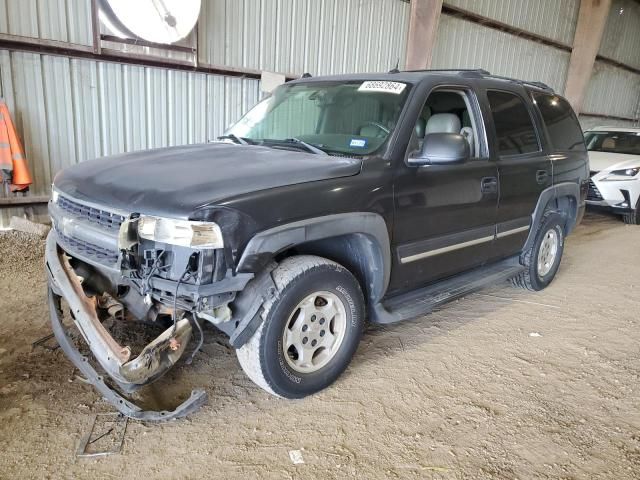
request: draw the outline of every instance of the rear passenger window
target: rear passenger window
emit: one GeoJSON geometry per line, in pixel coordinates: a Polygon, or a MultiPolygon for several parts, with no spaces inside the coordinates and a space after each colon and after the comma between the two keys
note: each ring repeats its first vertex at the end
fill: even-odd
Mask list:
{"type": "Polygon", "coordinates": [[[541,114],[547,129],[554,150],[561,151],[586,151],[582,132],[576,116],[568,102],[564,99],[557,96],[537,92],[533,94],[534,100],[541,114]]]}
{"type": "Polygon", "coordinates": [[[495,125],[498,143],[499,156],[514,155],[536,152],[540,150],[536,132],[530,115],[523,100],[518,96],[507,92],[497,91],[488,91],[487,94],[495,125]]]}

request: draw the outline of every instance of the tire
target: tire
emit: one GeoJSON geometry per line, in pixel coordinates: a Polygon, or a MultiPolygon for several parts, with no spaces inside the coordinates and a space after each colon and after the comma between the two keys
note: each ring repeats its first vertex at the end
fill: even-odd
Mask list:
{"type": "Polygon", "coordinates": [[[539,227],[532,247],[521,255],[521,262],[525,269],[522,273],[512,279],[514,286],[533,291],[539,291],[547,287],[555,276],[560,265],[564,247],[564,229],[565,221],[560,214],[553,212],[546,212],[543,217],[539,227]],[[552,260],[549,256],[554,249],[554,241],[555,237],[555,250],[552,260]]]}
{"type": "Polygon", "coordinates": [[[640,225],[640,199],[639,199],[636,205],[636,206],[635,210],[629,213],[624,214],[623,216],[623,220],[625,224],[630,225],[640,225]]]}
{"type": "Polygon", "coordinates": [[[317,392],[331,385],[348,366],[357,348],[364,329],[365,311],[363,294],[358,282],[350,272],[339,264],[321,257],[304,255],[287,258],[273,270],[272,277],[277,288],[277,294],[263,306],[263,322],[248,342],[236,351],[240,365],[252,381],[271,394],[290,399],[302,398],[317,392]],[[285,346],[292,342],[291,346],[285,352],[285,346]]]}

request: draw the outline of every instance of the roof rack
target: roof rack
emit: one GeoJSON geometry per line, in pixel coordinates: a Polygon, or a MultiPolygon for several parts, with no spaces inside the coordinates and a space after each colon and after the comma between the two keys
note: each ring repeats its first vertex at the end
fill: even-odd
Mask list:
{"type": "Polygon", "coordinates": [[[516,79],[510,77],[495,75],[488,75],[492,78],[509,81],[515,82],[520,84],[524,86],[531,86],[551,93],[555,93],[553,88],[542,82],[536,81],[528,81],[524,80],[516,79]]]}
{"type": "Polygon", "coordinates": [[[481,75],[490,75],[489,71],[482,69],[468,69],[453,68],[449,69],[424,69],[408,70],[405,72],[458,72],[459,74],[474,73],[481,75]]]}
{"type": "Polygon", "coordinates": [[[484,69],[423,69],[421,70],[410,70],[407,72],[456,72],[461,76],[467,78],[483,78],[487,77],[497,79],[515,82],[524,86],[529,86],[541,89],[551,93],[555,93],[553,89],[545,83],[537,81],[527,81],[504,76],[490,74],[490,72],[484,69]]]}

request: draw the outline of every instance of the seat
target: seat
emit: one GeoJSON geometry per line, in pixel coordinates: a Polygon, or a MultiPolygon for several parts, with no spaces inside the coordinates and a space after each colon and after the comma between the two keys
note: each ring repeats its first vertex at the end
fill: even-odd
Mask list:
{"type": "Polygon", "coordinates": [[[460,119],[457,115],[450,113],[439,113],[431,116],[427,122],[425,130],[426,134],[435,133],[460,133],[461,127],[460,119]]]}
{"type": "Polygon", "coordinates": [[[420,116],[417,121],[415,128],[416,135],[419,141],[423,140],[425,135],[426,125],[428,120],[431,116],[431,109],[429,106],[425,106],[420,116]]]}
{"type": "Polygon", "coordinates": [[[608,150],[615,150],[616,146],[616,142],[614,138],[608,137],[602,142],[602,146],[601,148],[608,150]]]}

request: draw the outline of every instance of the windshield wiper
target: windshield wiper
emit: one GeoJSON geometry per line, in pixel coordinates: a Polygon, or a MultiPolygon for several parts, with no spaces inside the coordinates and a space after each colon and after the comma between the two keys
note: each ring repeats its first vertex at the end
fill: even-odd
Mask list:
{"type": "Polygon", "coordinates": [[[311,153],[328,156],[327,152],[315,146],[304,141],[294,137],[295,138],[286,139],[281,142],[285,143],[299,145],[307,149],[311,153]]]}
{"type": "Polygon", "coordinates": [[[233,141],[234,143],[244,145],[249,145],[249,141],[248,143],[244,138],[236,136],[237,135],[231,134],[221,136],[217,137],[217,140],[226,140],[228,139],[233,141]]]}

